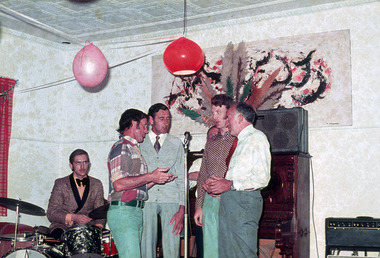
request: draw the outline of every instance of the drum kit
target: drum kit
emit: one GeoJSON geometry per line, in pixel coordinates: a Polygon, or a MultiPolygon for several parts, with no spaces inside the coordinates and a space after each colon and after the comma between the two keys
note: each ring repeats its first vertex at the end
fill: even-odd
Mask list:
{"type": "MultiPolygon", "coordinates": [[[[11,258],[24,258],[28,257],[33,258],[46,257],[51,258],[74,257],[72,258],[91,257],[97,258],[100,257],[118,257],[118,253],[109,230],[104,229],[102,230],[97,227],[89,225],[76,225],[65,230],[62,239],[54,239],[49,236],[49,228],[42,226],[32,227],[18,224],[19,213],[22,213],[37,216],[45,216],[46,214],[42,208],[30,203],[13,199],[0,197],[0,206],[4,206],[11,210],[16,211],[16,223],[11,227],[12,231],[14,225],[14,233],[5,232],[0,228],[0,257],[11,258]]],[[[105,219],[110,204],[106,204],[92,211],[88,216],[93,219],[105,219]]]]}

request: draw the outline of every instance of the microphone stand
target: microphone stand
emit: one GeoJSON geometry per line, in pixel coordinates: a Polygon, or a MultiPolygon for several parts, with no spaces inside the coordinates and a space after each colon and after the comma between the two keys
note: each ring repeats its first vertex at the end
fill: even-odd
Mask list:
{"type": "Polygon", "coordinates": [[[185,172],[184,179],[184,197],[185,201],[184,224],[184,258],[188,258],[188,177],[187,160],[187,156],[189,148],[189,143],[191,139],[190,134],[189,132],[185,132],[184,147],[184,174],[185,172]]]}

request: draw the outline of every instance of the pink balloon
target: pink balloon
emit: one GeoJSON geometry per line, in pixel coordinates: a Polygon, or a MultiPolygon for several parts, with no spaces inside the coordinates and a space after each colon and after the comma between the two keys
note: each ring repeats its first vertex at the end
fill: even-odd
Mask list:
{"type": "Polygon", "coordinates": [[[104,79],[107,73],[108,66],[105,57],[98,47],[92,44],[86,46],[79,51],[75,57],[73,63],[73,72],[76,79],[81,85],[88,87],[93,87],[99,85],[104,79]]]}

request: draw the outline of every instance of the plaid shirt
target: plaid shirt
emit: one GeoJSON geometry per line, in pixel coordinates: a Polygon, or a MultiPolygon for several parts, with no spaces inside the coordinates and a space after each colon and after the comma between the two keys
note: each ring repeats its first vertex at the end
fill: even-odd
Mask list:
{"type": "Polygon", "coordinates": [[[148,172],[146,163],[140,152],[137,141],[129,136],[125,136],[121,135],[119,140],[113,145],[110,151],[108,158],[108,166],[110,182],[109,189],[109,201],[121,201],[122,194],[127,194],[130,196],[136,195],[136,200],[148,200],[148,195],[146,185],[141,186],[135,189],[127,190],[120,192],[118,192],[114,189],[113,184],[116,180],[129,176],[137,176],[148,172]]]}

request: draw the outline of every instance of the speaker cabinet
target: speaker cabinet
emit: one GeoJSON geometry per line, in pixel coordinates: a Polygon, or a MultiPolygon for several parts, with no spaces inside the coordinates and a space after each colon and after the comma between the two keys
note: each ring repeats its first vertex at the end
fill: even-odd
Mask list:
{"type": "Polygon", "coordinates": [[[303,153],[308,153],[308,111],[300,107],[294,107],[296,108],[284,109],[258,110],[257,113],[257,119],[255,124],[255,128],[265,133],[271,146],[271,152],[274,153],[290,152],[303,153]]]}

